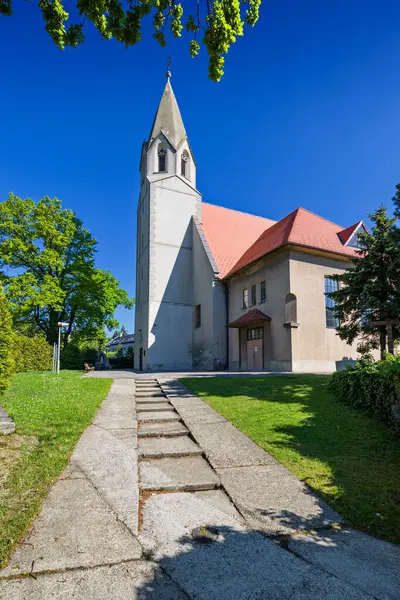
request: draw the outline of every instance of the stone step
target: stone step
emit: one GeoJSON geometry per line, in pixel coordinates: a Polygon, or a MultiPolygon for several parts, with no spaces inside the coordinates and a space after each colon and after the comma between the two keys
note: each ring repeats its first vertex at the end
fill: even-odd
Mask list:
{"type": "Polygon", "coordinates": [[[141,487],[143,490],[154,491],[166,491],[170,490],[183,491],[197,491],[214,489],[219,487],[220,483],[218,477],[202,457],[188,457],[186,458],[163,458],[155,460],[144,460],[139,463],[141,487]]]}
{"type": "Polygon", "coordinates": [[[192,441],[189,437],[185,436],[185,437],[180,436],[172,438],[171,437],[149,438],[145,438],[139,439],[138,449],[140,458],[155,458],[174,457],[197,456],[201,456],[202,452],[199,446],[192,441]]]}
{"type": "Polygon", "coordinates": [[[137,404],[140,404],[141,406],[158,404],[162,403],[166,403],[170,405],[172,408],[172,404],[168,401],[168,399],[164,397],[155,396],[153,397],[149,396],[151,397],[143,397],[137,398],[137,404]]]}
{"type": "Polygon", "coordinates": [[[162,391],[160,386],[154,385],[136,385],[136,389],[139,390],[146,391],[151,390],[155,390],[162,391]]]}
{"type": "Polygon", "coordinates": [[[135,396],[137,397],[135,398],[150,397],[161,397],[165,398],[165,396],[162,392],[158,391],[148,391],[150,392],[144,391],[136,391],[135,396]]]}
{"type": "Polygon", "coordinates": [[[161,411],[167,411],[169,410],[174,411],[174,409],[172,405],[166,402],[155,403],[149,404],[143,404],[138,402],[136,406],[137,410],[142,412],[161,411]]]}
{"type": "Polygon", "coordinates": [[[151,422],[139,423],[139,429],[136,435],[140,438],[159,436],[168,437],[174,437],[178,436],[187,435],[189,431],[182,423],[175,421],[170,422],[151,422]]]}
{"type": "Polygon", "coordinates": [[[153,412],[137,412],[137,420],[140,422],[161,422],[176,421],[180,421],[180,416],[176,412],[172,411],[162,411],[158,412],[157,411],[153,412]]]}

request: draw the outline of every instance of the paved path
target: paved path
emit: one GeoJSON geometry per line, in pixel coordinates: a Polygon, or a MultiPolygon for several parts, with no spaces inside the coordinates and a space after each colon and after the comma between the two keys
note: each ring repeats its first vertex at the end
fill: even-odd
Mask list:
{"type": "Polygon", "coordinates": [[[0,434],[5,435],[9,434],[14,433],[15,429],[15,425],[13,421],[9,416],[4,409],[0,407],[0,434]]]}
{"type": "Polygon", "coordinates": [[[23,544],[18,545],[5,569],[0,572],[0,599],[5,600],[89,599],[146,600],[262,600],[398,600],[400,585],[400,548],[344,527],[341,518],[282,466],[203,402],[173,379],[144,376],[116,378],[92,425],[86,430],[76,448],[69,466],[51,491],[23,544]]]}

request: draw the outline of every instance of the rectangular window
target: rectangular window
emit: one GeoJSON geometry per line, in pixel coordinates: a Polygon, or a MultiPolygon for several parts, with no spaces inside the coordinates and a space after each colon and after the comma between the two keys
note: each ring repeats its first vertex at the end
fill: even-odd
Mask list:
{"type": "Polygon", "coordinates": [[[256,294],[256,285],[252,285],[251,290],[251,304],[252,306],[256,305],[257,301],[256,294]]]}
{"type": "Polygon", "coordinates": [[[266,290],[266,282],[264,281],[263,280],[260,284],[260,303],[264,303],[267,301],[266,290]]]}
{"type": "Polygon", "coordinates": [[[339,327],[340,323],[339,318],[334,315],[333,309],[335,305],[334,300],[327,296],[328,293],[338,291],[338,282],[326,276],[324,279],[325,307],[326,321],[326,328],[335,328],[339,327]]]}
{"type": "Polygon", "coordinates": [[[257,328],[247,329],[247,340],[250,341],[250,340],[263,339],[263,334],[264,332],[262,327],[257,328]]]}
{"type": "Polygon", "coordinates": [[[200,304],[195,306],[195,328],[200,328],[201,326],[201,306],[200,304]]]}
{"type": "Polygon", "coordinates": [[[248,289],[246,288],[247,289],[243,289],[243,293],[242,300],[243,300],[242,307],[243,309],[248,308],[248,289]]]}

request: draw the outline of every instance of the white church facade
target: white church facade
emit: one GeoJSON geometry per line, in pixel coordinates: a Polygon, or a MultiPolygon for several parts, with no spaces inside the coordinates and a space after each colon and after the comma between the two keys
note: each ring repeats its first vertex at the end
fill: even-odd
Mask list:
{"type": "Polygon", "coordinates": [[[341,341],[336,332],[337,323],[331,309],[331,302],[326,294],[335,283],[328,277],[349,267],[349,257],[354,256],[358,230],[364,227],[362,221],[345,229],[302,208],[298,208],[278,222],[203,202],[202,197],[196,186],[196,163],[171,84],[168,78],[153,124],[148,141],[143,144],[140,165],[141,182],[137,213],[135,344],[135,369],[146,371],[199,370],[252,370],[310,372],[331,372],[345,361],[357,359],[356,347],[341,341]]]}

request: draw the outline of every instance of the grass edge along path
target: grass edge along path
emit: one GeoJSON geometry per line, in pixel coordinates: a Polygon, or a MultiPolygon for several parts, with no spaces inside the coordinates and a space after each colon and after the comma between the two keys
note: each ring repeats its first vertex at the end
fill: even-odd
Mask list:
{"type": "Polygon", "coordinates": [[[6,478],[0,478],[0,567],[4,565],[9,554],[14,546],[26,532],[30,524],[39,511],[43,501],[48,494],[49,488],[56,480],[68,463],[70,457],[82,433],[92,421],[96,412],[110,389],[112,379],[82,377],[82,373],[77,371],[61,371],[60,376],[47,372],[35,373],[21,373],[14,376],[11,387],[0,399],[0,403],[16,423],[16,435],[23,441],[18,452],[18,457],[6,478]]]}
{"type": "Polygon", "coordinates": [[[400,462],[400,439],[384,425],[335,399],[328,390],[329,375],[291,375],[285,376],[210,378],[183,378],[179,380],[239,429],[278,460],[343,516],[348,523],[359,529],[382,539],[396,543],[400,543],[400,497],[399,484],[400,462]]]}

